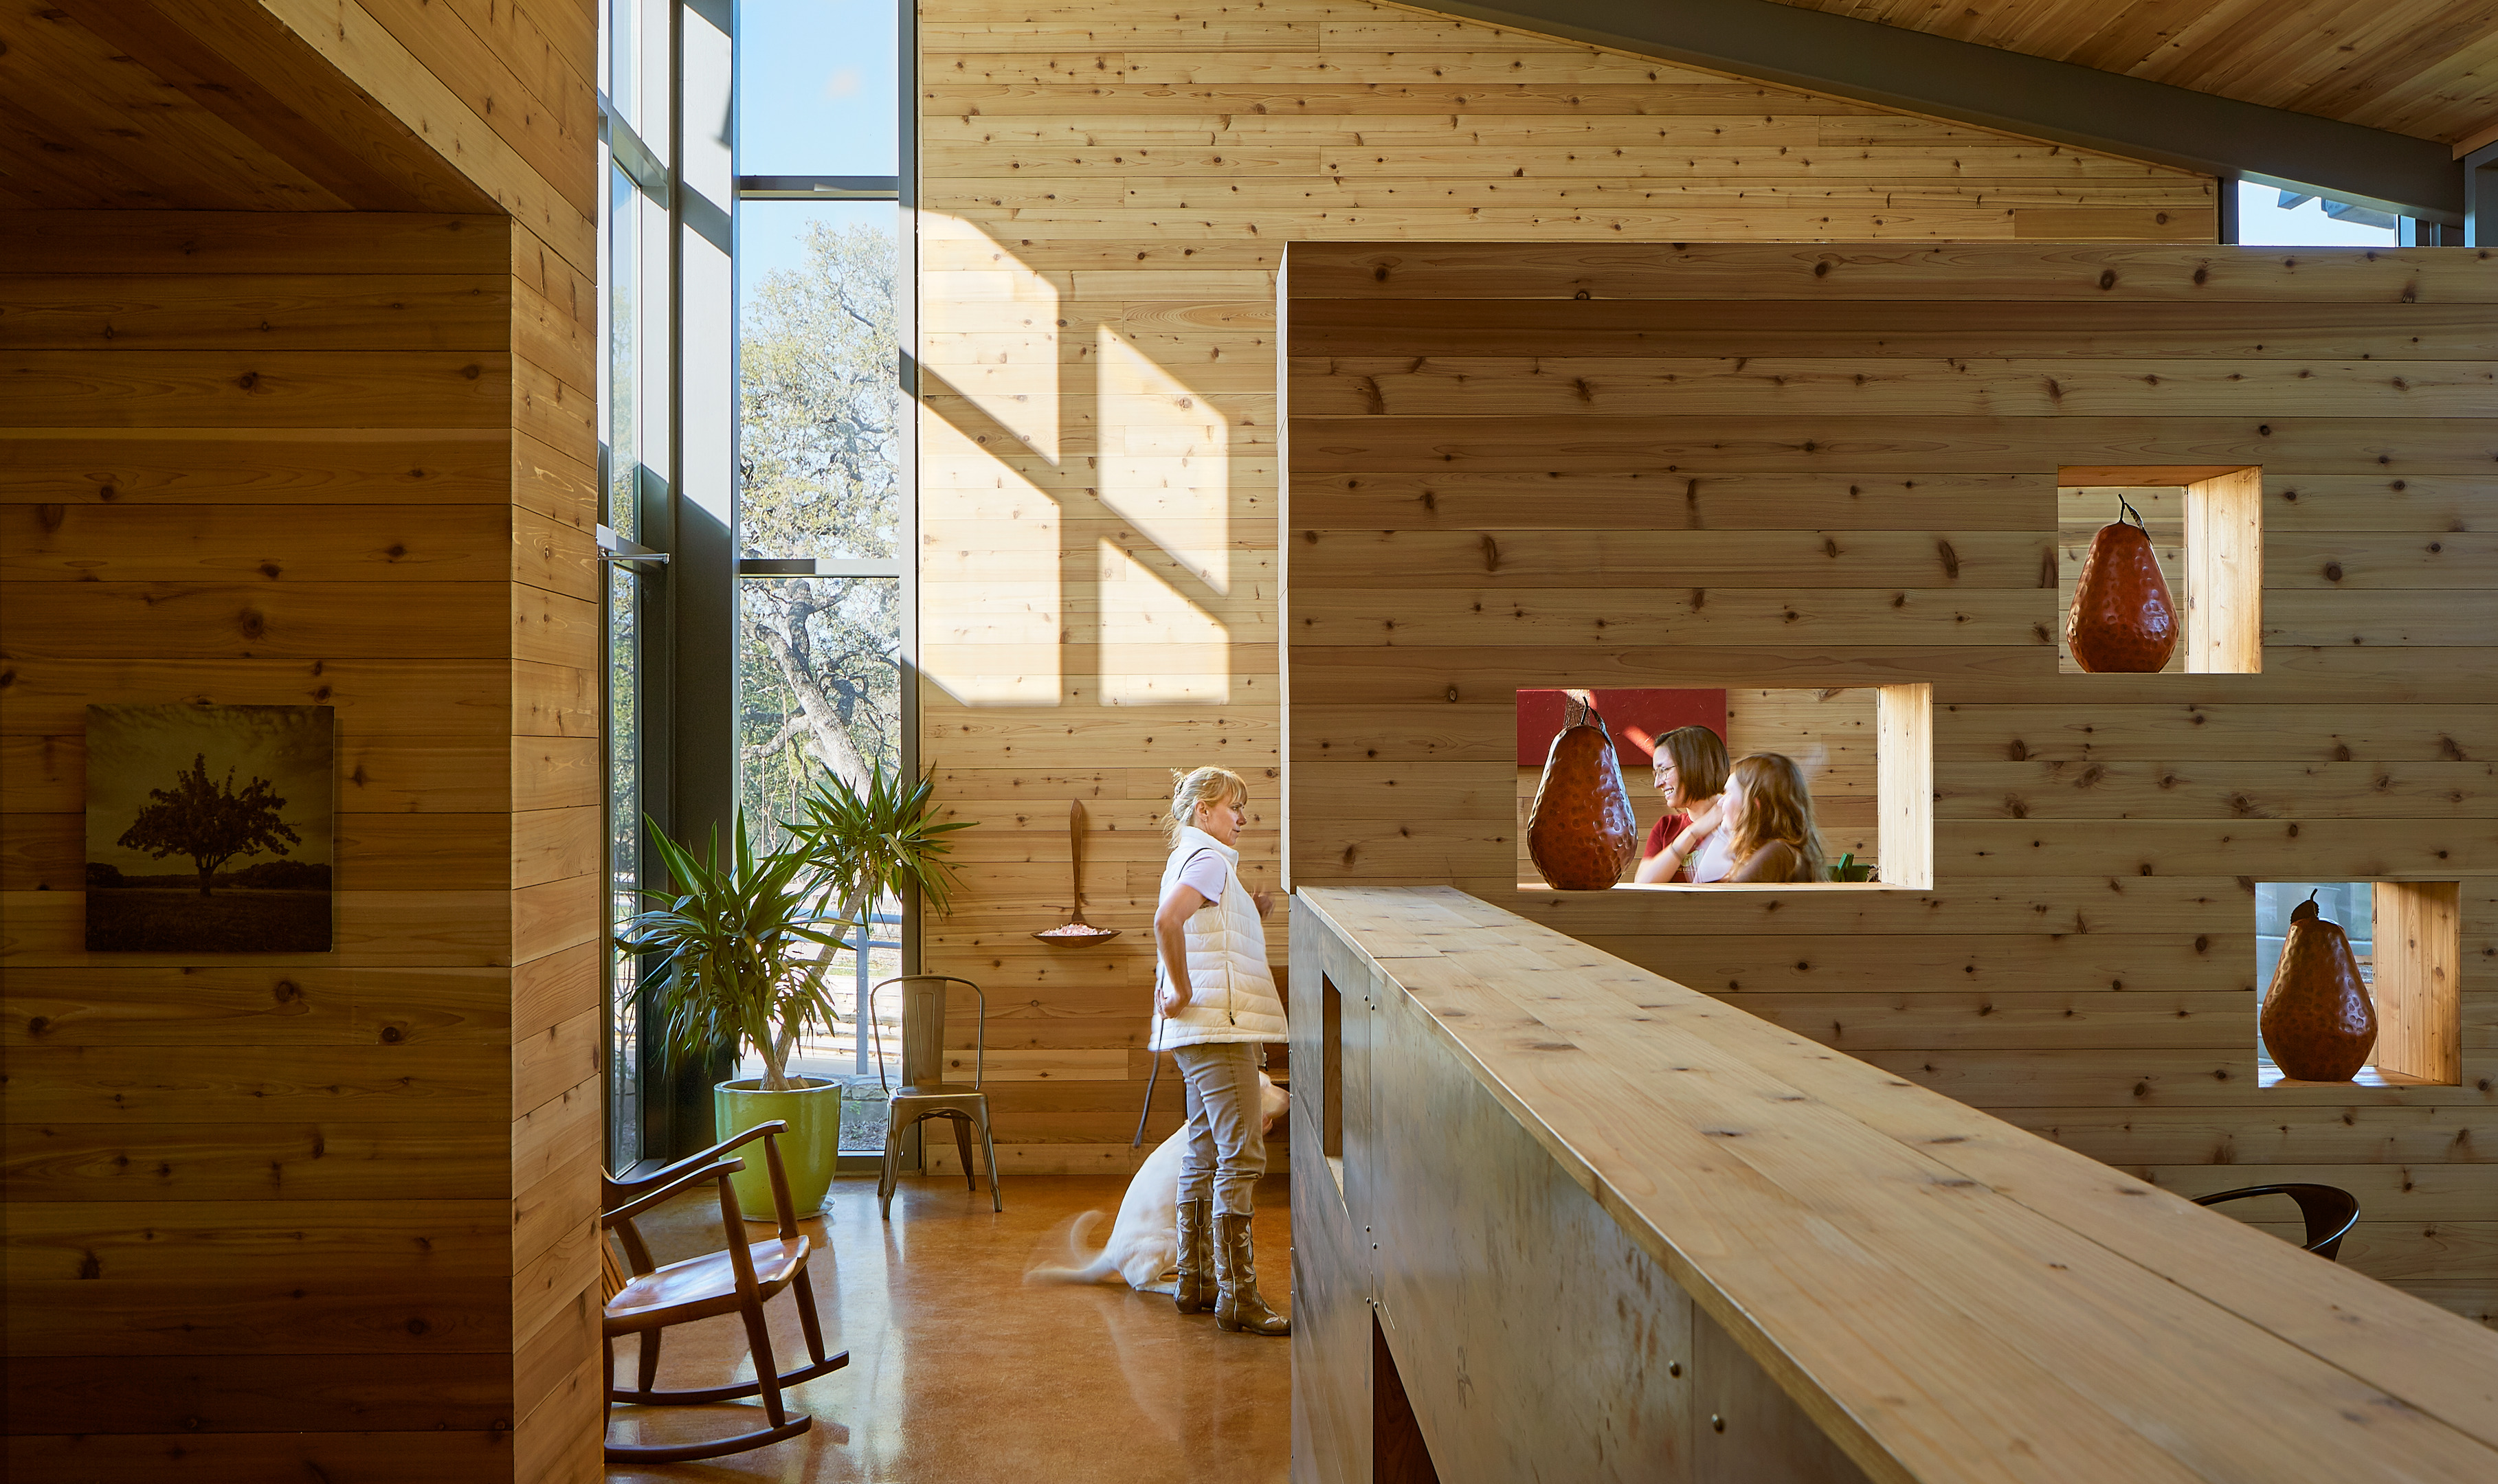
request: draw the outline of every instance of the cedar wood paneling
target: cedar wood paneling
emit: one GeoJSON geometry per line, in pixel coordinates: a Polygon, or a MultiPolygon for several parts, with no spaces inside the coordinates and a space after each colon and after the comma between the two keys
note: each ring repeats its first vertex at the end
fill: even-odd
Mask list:
{"type": "Polygon", "coordinates": [[[1885,244],[1606,246],[1389,244],[1290,250],[1291,856],[1296,884],[1453,884],[2184,1194],[2312,1179],[2353,1189],[2363,1216],[2341,1260],[2483,1321],[2498,1303],[2498,547],[2495,264],[2475,251],[1885,244]],[[1848,686],[1881,680],[1934,684],[1935,881],[1931,890],[1556,894],[1515,887],[1513,689],[1525,684],[1848,686]],[[2059,673],[2058,466],[2200,462],[2224,453],[2263,468],[2262,673],[2098,676],[2059,673]],[[2258,1088],[2253,882],[2376,877],[2461,883],[2461,1085],[2258,1088]]]}

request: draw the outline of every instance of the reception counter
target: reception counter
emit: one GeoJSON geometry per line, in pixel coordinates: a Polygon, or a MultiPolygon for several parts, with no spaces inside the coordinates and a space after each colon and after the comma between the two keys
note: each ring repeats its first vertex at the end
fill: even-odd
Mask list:
{"type": "Polygon", "coordinates": [[[1421,1480],[2176,1481],[2498,1480],[2498,1334],[1456,890],[1324,888],[1300,891],[1292,917],[1295,1480],[1317,1484],[1421,1480]]]}

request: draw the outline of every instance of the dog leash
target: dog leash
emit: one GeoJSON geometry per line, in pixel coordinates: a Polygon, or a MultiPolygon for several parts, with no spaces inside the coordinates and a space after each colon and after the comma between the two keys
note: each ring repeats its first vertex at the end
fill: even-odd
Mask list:
{"type": "Polygon", "coordinates": [[[1132,1149],[1140,1147],[1146,1126],[1162,1056],[1160,1050],[1153,1053],[1153,1059],[1143,1105],[1140,1110],[1137,1132],[1132,1142],[1132,1149]]]}

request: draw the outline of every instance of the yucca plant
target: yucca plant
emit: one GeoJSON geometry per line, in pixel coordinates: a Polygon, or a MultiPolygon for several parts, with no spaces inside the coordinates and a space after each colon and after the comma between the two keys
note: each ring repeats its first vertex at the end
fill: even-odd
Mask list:
{"type": "Polygon", "coordinates": [[[835,893],[854,919],[882,899],[904,900],[915,893],[929,910],[942,913],[949,906],[955,869],[945,836],[971,827],[968,821],[937,823],[932,775],[907,781],[874,765],[863,788],[851,788],[828,774],[799,802],[803,819],[787,824],[791,834],[816,845],[833,868],[835,893]]]}
{"type": "Polygon", "coordinates": [[[812,1028],[831,1032],[840,1022],[822,984],[833,956],[881,897],[916,892],[938,911],[950,900],[953,867],[942,837],[968,825],[933,822],[933,779],[905,784],[877,768],[861,790],[825,775],[800,803],[804,821],[788,823],[792,842],[783,850],[756,855],[740,815],[728,859],[723,863],[717,830],[701,858],[652,825],[653,839],[671,887],[643,893],[657,904],[626,921],[616,941],[627,952],[652,954],[661,1014],[660,1040],[674,1056],[700,1057],[719,1047],[753,1048],[765,1063],[759,1090],[784,1092],[794,1086],[785,1070],[800,1037],[812,1028]]]}

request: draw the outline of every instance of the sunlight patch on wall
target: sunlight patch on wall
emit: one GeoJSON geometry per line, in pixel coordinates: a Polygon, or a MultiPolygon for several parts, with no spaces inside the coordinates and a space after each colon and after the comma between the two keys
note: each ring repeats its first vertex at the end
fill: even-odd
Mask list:
{"type": "Polygon", "coordinates": [[[1067,523],[1062,485],[1090,483],[1091,469],[1062,470],[1058,360],[1066,275],[1037,273],[975,226],[938,213],[921,213],[919,450],[919,666],[933,691],[966,707],[1058,707],[1064,700],[1067,596],[1062,579],[1067,523]]]}
{"type": "Polygon", "coordinates": [[[1223,412],[1105,325],[1098,328],[1097,396],[1102,448],[1099,488],[1104,503],[1160,547],[1217,595],[1229,594],[1229,432],[1223,412]]]}
{"type": "Polygon", "coordinates": [[[921,364],[935,376],[921,391],[930,411],[987,438],[992,453],[1007,454],[1013,443],[1056,464],[1061,459],[1060,357],[1064,274],[1044,274],[1028,267],[972,224],[934,213],[919,215],[923,260],[919,275],[921,364]]]}
{"type": "Polygon", "coordinates": [[[1060,571],[1064,516],[1060,505],[1017,462],[994,458],[961,429],[933,416],[919,420],[922,460],[919,493],[922,534],[917,554],[921,621],[919,662],[925,679],[960,704],[972,706],[1057,706],[1061,698],[1065,605],[1060,571]]]}
{"type": "Polygon", "coordinates": [[[1101,705],[1113,706],[1225,703],[1230,699],[1230,629],[1131,552],[1105,539],[1100,543],[1099,672],[1101,705]]]}

